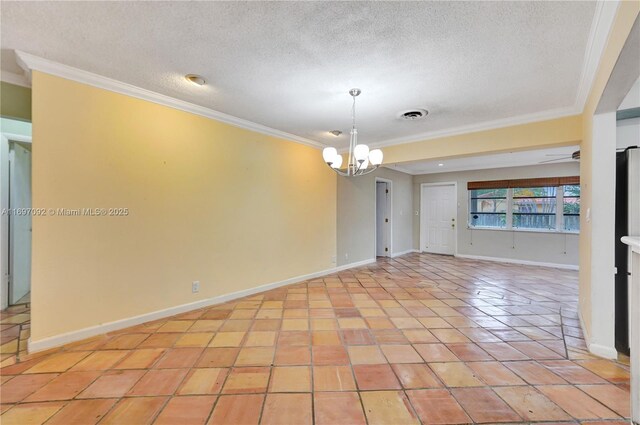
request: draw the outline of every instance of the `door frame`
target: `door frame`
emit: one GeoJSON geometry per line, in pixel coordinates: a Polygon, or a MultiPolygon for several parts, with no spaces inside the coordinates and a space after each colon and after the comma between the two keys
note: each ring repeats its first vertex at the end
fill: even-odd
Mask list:
{"type": "MultiPolygon", "coordinates": [[[[10,254],[9,223],[9,216],[6,214],[0,214],[0,309],[3,310],[9,306],[10,294],[9,282],[8,278],[10,254]]],[[[8,133],[0,133],[0,209],[8,209],[9,205],[9,143],[13,142],[32,143],[32,137],[23,135],[8,133]]]]}
{"type": "Polygon", "coordinates": [[[389,195],[387,198],[387,209],[389,217],[389,248],[388,255],[385,257],[391,258],[393,254],[393,210],[392,206],[393,192],[393,182],[392,180],[380,177],[375,177],[374,182],[374,242],[373,246],[374,250],[374,260],[377,256],[377,182],[383,182],[388,184],[389,195]]]}
{"type": "Polygon", "coordinates": [[[420,243],[419,252],[424,253],[424,247],[426,243],[426,236],[424,230],[426,231],[424,224],[426,219],[426,209],[423,208],[423,190],[425,187],[446,186],[453,186],[454,190],[454,206],[456,222],[453,239],[454,247],[453,255],[458,256],[458,229],[460,225],[458,215],[458,200],[457,181],[447,181],[449,182],[426,183],[420,183],[420,192],[419,196],[420,202],[419,206],[420,210],[419,231],[419,239],[420,243]]]}

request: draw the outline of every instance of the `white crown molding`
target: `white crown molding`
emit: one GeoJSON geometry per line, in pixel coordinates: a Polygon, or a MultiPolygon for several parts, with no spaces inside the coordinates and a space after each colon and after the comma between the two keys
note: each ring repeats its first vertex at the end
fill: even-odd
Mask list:
{"type": "Polygon", "coordinates": [[[597,1],[596,7],[585,51],[583,66],[577,93],[575,107],[579,111],[583,110],[600,63],[602,55],[608,41],[610,32],[620,3],[619,0],[610,0],[608,1],[597,1]]]}
{"type": "Polygon", "coordinates": [[[418,175],[421,173],[415,173],[401,165],[397,164],[393,163],[395,164],[382,165],[382,167],[392,170],[398,171],[406,174],[413,175],[418,175]]]}
{"type": "Polygon", "coordinates": [[[275,129],[201,106],[148,90],[126,83],[66,65],[46,59],[24,52],[15,50],[17,63],[25,72],[29,80],[31,80],[31,71],[35,70],[102,89],[129,96],[198,115],[255,132],[292,141],[316,148],[324,148],[325,144],[275,129]]]}
{"type": "Polygon", "coordinates": [[[561,108],[495,120],[424,133],[420,134],[403,137],[370,144],[370,148],[381,148],[395,145],[426,141],[438,138],[467,134],[481,131],[490,130],[554,119],[580,114],[582,111],[573,107],[561,108]]]}
{"type": "Polygon", "coordinates": [[[0,70],[0,81],[20,86],[29,88],[31,87],[29,79],[23,75],[4,70],[0,70]]]}

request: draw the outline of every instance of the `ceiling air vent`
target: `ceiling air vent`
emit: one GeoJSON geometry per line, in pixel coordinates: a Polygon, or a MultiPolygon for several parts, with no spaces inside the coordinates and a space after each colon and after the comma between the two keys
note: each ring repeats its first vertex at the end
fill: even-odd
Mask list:
{"type": "Polygon", "coordinates": [[[414,109],[416,110],[411,110],[400,113],[399,117],[404,120],[410,120],[410,121],[422,119],[426,117],[428,115],[428,111],[423,109],[414,109]]]}

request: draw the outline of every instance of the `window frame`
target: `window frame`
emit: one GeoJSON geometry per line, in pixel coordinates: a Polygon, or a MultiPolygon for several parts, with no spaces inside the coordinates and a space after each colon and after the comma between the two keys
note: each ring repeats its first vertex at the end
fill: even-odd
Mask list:
{"type": "MultiPolygon", "coordinates": [[[[481,226],[473,225],[471,221],[472,207],[472,193],[474,189],[468,189],[467,216],[467,228],[471,230],[477,229],[482,230],[508,231],[525,232],[554,233],[579,234],[581,230],[566,230],[565,225],[564,200],[565,186],[581,186],[573,184],[565,184],[557,186],[556,192],[555,228],[523,228],[513,227],[513,209],[514,191],[513,187],[506,187],[507,192],[505,200],[507,204],[506,213],[505,227],[481,226]]],[[[577,196],[570,196],[570,198],[575,198],[580,199],[581,195],[577,196]]],[[[538,187],[553,187],[551,186],[535,186],[538,187]]],[[[578,217],[581,215],[578,212],[578,217]]]]}

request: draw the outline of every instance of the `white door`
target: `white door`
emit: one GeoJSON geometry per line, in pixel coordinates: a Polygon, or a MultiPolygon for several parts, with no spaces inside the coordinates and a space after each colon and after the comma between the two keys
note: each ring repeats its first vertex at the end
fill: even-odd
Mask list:
{"type": "Polygon", "coordinates": [[[428,186],[422,186],[421,195],[421,251],[433,253],[454,255],[455,249],[455,231],[457,211],[455,185],[449,183],[448,185],[428,186]]]}
{"type": "MultiPolygon", "coordinates": [[[[31,214],[20,215],[12,214],[9,220],[9,239],[10,247],[9,251],[10,261],[10,301],[13,305],[30,292],[31,270],[31,214]]],[[[14,210],[18,209],[31,208],[31,151],[17,143],[11,143],[9,174],[9,207],[14,210]]]]}
{"type": "Polygon", "coordinates": [[[388,183],[378,181],[376,184],[376,256],[390,256],[390,244],[389,246],[390,235],[389,202],[389,190],[388,183]]]}

